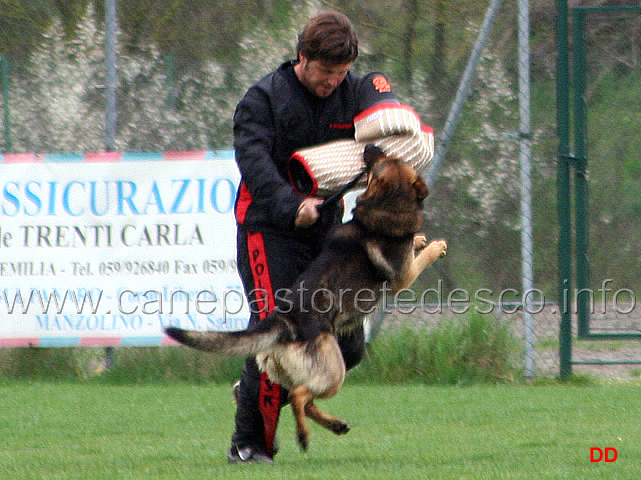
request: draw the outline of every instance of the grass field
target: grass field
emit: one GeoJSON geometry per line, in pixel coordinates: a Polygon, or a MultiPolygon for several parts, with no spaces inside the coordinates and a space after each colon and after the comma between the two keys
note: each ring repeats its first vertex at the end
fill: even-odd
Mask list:
{"type": "Polygon", "coordinates": [[[567,386],[497,386],[443,387],[411,386],[346,386],[336,398],[320,403],[325,409],[346,419],[354,428],[347,436],[336,437],[314,424],[309,454],[303,456],[295,446],[292,416],[289,409],[283,410],[279,430],[282,448],[275,465],[226,465],[225,452],[232,428],[233,410],[229,386],[176,384],[160,385],[117,386],[88,383],[22,383],[0,384],[0,478],[9,480],[90,479],[172,479],[394,479],[638,479],[641,460],[641,415],[640,386],[634,385],[567,386]],[[619,453],[615,463],[590,463],[590,447],[615,447],[619,453]]]}

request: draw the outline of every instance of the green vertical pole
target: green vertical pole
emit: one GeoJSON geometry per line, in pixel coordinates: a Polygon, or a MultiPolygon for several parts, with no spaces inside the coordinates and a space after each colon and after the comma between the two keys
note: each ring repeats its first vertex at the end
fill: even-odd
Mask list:
{"type": "Polygon", "coordinates": [[[589,336],[589,321],[590,311],[588,302],[593,295],[589,290],[588,235],[588,196],[587,173],[587,154],[585,146],[585,127],[586,123],[585,100],[585,55],[583,37],[584,16],[582,11],[578,9],[573,9],[574,45],[574,138],[576,162],[575,167],[575,231],[576,253],[577,319],[579,338],[589,336]]]}
{"type": "Polygon", "coordinates": [[[558,48],[557,69],[557,132],[559,139],[557,180],[558,184],[559,250],[559,307],[561,311],[560,338],[560,379],[566,379],[572,374],[572,333],[570,297],[569,293],[571,289],[571,246],[570,223],[570,188],[569,173],[570,169],[569,134],[569,95],[568,91],[569,81],[568,38],[568,13],[567,0],[557,0],[557,44],[558,48]]]}
{"type": "Polygon", "coordinates": [[[9,89],[10,85],[9,78],[9,62],[7,56],[0,56],[0,73],[2,89],[4,112],[4,151],[11,151],[12,149],[10,117],[9,96],[9,89]]]}

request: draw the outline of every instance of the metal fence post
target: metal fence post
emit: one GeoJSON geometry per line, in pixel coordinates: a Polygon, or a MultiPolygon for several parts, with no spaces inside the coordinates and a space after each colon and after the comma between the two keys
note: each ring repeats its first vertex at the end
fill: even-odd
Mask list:
{"type": "Polygon", "coordinates": [[[12,150],[10,115],[9,96],[10,83],[9,72],[9,61],[7,56],[0,56],[0,72],[2,88],[4,117],[4,146],[3,150],[7,152],[12,150]]]}
{"type": "Polygon", "coordinates": [[[533,249],[531,191],[532,187],[531,176],[530,112],[529,23],[529,0],[519,0],[518,7],[519,80],[519,107],[520,179],[521,184],[520,199],[521,223],[521,253],[522,275],[521,281],[523,293],[522,315],[524,328],[525,365],[524,372],[526,379],[530,379],[534,377],[536,365],[534,351],[534,330],[532,310],[529,308],[530,302],[529,298],[534,286],[533,249]]]}
{"type": "Polygon", "coordinates": [[[116,44],[116,26],[117,22],[116,13],[116,0],[106,0],[105,9],[105,67],[106,73],[105,77],[106,97],[105,127],[106,139],[105,146],[106,150],[111,151],[116,150],[117,109],[117,74],[116,63],[117,59],[116,44]]]}
{"type": "Polygon", "coordinates": [[[557,179],[558,183],[558,213],[560,230],[559,235],[559,307],[561,316],[560,333],[560,379],[567,379],[572,373],[572,338],[571,309],[569,295],[571,288],[571,244],[570,221],[570,183],[569,179],[570,165],[569,138],[569,95],[568,24],[568,11],[567,0],[557,0],[557,44],[558,48],[557,69],[557,133],[559,138],[557,179]]]}
{"type": "Polygon", "coordinates": [[[573,73],[574,105],[574,117],[575,173],[575,214],[576,274],[577,333],[579,338],[586,337],[589,333],[589,318],[590,314],[588,301],[589,291],[588,234],[588,210],[587,155],[585,143],[585,54],[582,42],[584,17],[581,10],[573,9],[573,18],[574,40],[573,44],[574,68],[573,73]]]}
{"type": "MultiPolygon", "coordinates": [[[[117,115],[117,69],[116,64],[117,60],[116,41],[117,18],[116,15],[116,0],[106,0],[105,7],[105,67],[106,73],[105,80],[106,93],[105,132],[106,136],[105,147],[107,151],[114,151],[116,147],[117,115]]],[[[107,347],[105,350],[105,363],[108,370],[112,370],[114,363],[115,352],[113,347],[107,347]]]]}

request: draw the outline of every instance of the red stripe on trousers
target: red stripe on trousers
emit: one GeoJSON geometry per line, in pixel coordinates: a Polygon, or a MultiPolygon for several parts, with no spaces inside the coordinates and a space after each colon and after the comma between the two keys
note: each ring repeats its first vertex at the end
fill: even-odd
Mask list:
{"type": "Polygon", "coordinates": [[[239,224],[244,224],[247,212],[252,202],[252,197],[244,182],[243,182],[239,190],[237,203],[236,206],[236,217],[239,224]]]}
{"type": "MultiPolygon", "coordinates": [[[[256,305],[260,320],[264,319],[275,307],[274,298],[266,255],[263,235],[259,232],[248,232],[247,242],[249,253],[250,266],[254,281],[256,305]]],[[[260,377],[259,398],[259,409],[263,419],[266,448],[269,455],[273,455],[273,443],[280,412],[280,385],[270,381],[266,373],[262,372],[260,377]]]]}

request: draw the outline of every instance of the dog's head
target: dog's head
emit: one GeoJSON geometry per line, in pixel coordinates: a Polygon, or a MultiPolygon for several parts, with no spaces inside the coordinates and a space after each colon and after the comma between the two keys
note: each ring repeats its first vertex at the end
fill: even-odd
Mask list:
{"type": "Polygon", "coordinates": [[[389,197],[402,197],[402,202],[415,201],[422,207],[422,202],[428,195],[428,187],[416,170],[397,158],[386,156],[382,150],[374,145],[366,145],[364,152],[364,160],[367,166],[368,174],[367,189],[360,197],[364,198],[389,197]]]}
{"type": "Polygon", "coordinates": [[[381,149],[369,144],[365,149],[364,159],[368,169],[367,189],[357,198],[354,215],[362,223],[375,225],[373,229],[394,236],[399,236],[418,232],[422,223],[422,211],[423,201],[428,195],[428,187],[416,170],[397,158],[387,157],[381,149]]]}

